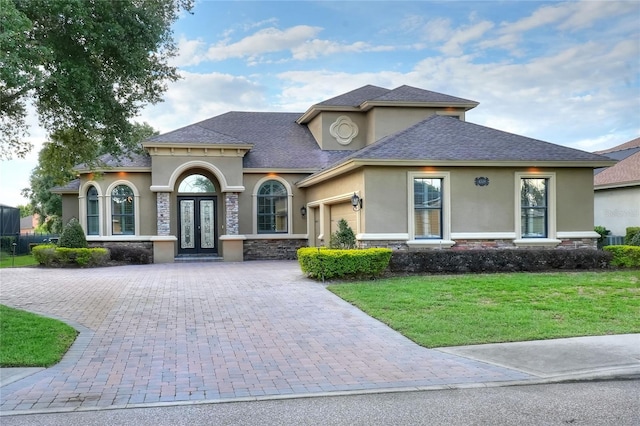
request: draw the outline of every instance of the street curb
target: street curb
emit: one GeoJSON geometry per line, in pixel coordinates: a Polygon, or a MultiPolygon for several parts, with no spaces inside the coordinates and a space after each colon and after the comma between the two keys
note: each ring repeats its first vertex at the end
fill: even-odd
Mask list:
{"type": "Polygon", "coordinates": [[[417,392],[507,387],[568,383],[596,381],[627,380],[635,380],[640,379],[640,367],[599,370],[599,374],[587,373],[568,374],[552,377],[511,381],[505,381],[478,383],[466,383],[390,388],[319,392],[300,394],[289,394],[242,397],[202,400],[144,403],[117,405],[102,407],[80,407],[43,409],[0,412],[0,417],[19,416],[38,414],[54,414],[78,412],[88,412],[131,409],[217,404],[270,401],[315,398],[367,395],[409,392],[417,392]]]}

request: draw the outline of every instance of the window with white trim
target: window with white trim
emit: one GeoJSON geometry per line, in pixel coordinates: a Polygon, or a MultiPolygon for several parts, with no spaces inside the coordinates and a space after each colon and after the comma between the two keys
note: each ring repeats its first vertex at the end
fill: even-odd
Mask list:
{"type": "Polygon", "coordinates": [[[413,233],[415,239],[442,239],[443,235],[443,227],[442,178],[433,178],[415,177],[413,180],[413,192],[414,224],[413,233]]]}
{"type": "Polygon", "coordinates": [[[543,241],[556,239],[556,206],[555,183],[556,175],[552,172],[547,173],[541,172],[515,172],[515,199],[516,203],[515,220],[517,239],[526,239],[533,243],[537,239],[543,241]]]}
{"type": "Polygon", "coordinates": [[[100,229],[99,225],[100,221],[99,214],[99,201],[98,192],[95,186],[90,186],[87,191],[86,200],[86,235],[99,235],[100,229]]]}
{"type": "Polygon", "coordinates": [[[257,229],[258,233],[288,233],[288,195],[287,190],[281,182],[272,179],[262,183],[257,193],[257,229]]]}
{"type": "Polygon", "coordinates": [[[115,187],[111,193],[111,204],[112,234],[115,235],[135,235],[135,216],[134,193],[132,189],[128,186],[122,184],[115,187]]]}
{"type": "Polygon", "coordinates": [[[452,245],[453,243],[450,239],[451,230],[450,183],[450,172],[423,172],[408,172],[408,232],[410,245],[452,245]]]}
{"type": "Polygon", "coordinates": [[[520,178],[520,194],[521,238],[548,238],[548,178],[520,178]]]}

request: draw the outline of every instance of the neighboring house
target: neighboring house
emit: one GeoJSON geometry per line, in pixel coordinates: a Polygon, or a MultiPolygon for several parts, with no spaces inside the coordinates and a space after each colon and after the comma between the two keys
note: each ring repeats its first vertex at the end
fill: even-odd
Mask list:
{"type": "Polygon", "coordinates": [[[31,234],[35,232],[35,230],[39,224],[39,214],[34,214],[20,219],[20,234],[22,235],[31,234]]]}
{"type": "Polygon", "coordinates": [[[220,256],[229,261],[265,258],[293,258],[298,247],[327,245],[341,217],[353,228],[360,247],[384,246],[402,250],[518,247],[595,247],[596,234],[593,230],[593,169],[614,164],[609,158],[465,122],[465,113],[479,104],[473,101],[407,86],[389,89],[368,85],[310,107],[305,113],[229,112],[143,141],[147,154],[118,160],[103,156],[104,167],[96,170],[78,166],[79,179],[54,191],[63,195],[63,220],[77,216],[93,244],[142,244],[153,248],[155,262],[171,262],[182,256],[220,256]]]}
{"type": "Polygon", "coordinates": [[[595,170],[594,183],[594,222],[596,226],[605,226],[615,236],[625,236],[627,227],[640,226],[640,137],[607,150],[595,152],[618,161],[614,166],[595,170]]]}

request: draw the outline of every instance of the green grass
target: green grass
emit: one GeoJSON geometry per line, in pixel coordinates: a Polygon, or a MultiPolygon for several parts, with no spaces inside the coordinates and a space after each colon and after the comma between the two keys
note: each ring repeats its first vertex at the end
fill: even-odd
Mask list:
{"type": "Polygon", "coordinates": [[[528,273],[473,275],[405,277],[366,282],[329,285],[329,290],[423,346],[436,347],[596,335],[640,333],[640,271],[631,271],[532,274],[528,273]]]}
{"type": "Polygon", "coordinates": [[[31,254],[15,256],[14,259],[12,255],[5,252],[0,252],[0,268],[19,267],[38,265],[38,263],[35,259],[31,254]]]}
{"type": "Polygon", "coordinates": [[[76,338],[77,331],[66,324],[59,321],[16,309],[0,305],[0,367],[47,367],[58,363],[76,338]]]}

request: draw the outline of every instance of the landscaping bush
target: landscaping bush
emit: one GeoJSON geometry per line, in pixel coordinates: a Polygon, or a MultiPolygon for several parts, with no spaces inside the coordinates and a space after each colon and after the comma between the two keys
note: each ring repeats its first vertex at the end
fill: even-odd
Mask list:
{"type": "Polygon", "coordinates": [[[103,248],[71,248],[61,247],[51,244],[44,244],[33,247],[32,252],[35,259],[42,265],[50,267],[55,266],[73,266],[77,265],[83,267],[87,266],[89,267],[102,266],[106,265],[109,259],[109,251],[103,248]]]}
{"type": "Polygon", "coordinates": [[[629,243],[629,245],[634,246],[640,246],[640,232],[638,233],[636,233],[631,239],[629,243]]]}
{"type": "Polygon", "coordinates": [[[330,236],[330,248],[335,249],[352,249],[356,247],[356,240],[354,232],[345,219],[340,219],[338,222],[338,230],[330,236]]]}
{"type": "Polygon", "coordinates": [[[380,275],[388,266],[392,253],[391,249],[381,248],[375,248],[359,250],[323,249],[311,247],[305,247],[298,250],[297,255],[302,271],[310,277],[317,279],[347,278],[370,277],[380,275]]]}
{"type": "Polygon", "coordinates": [[[612,254],[611,265],[621,267],[629,267],[633,268],[640,267],[640,247],[636,246],[626,245],[620,245],[616,246],[606,246],[603,250],[612,254]]]}
{"type": "Polygon", "coordinates": [[[625,245],[635,245],[631,243],[635,236],[640,234],[640,227],[626,227],[625,245]]]}
{"type": "Polygon", "coordinates": [[[146,248],[121,245],[109,245],[105,246],[109,251],[111,260],[115,262],[120,262],[130,264],[148,264],[153,263],[153,254],[151,250],[146,248]]]}
{"type": "Polygon", "coordinates": [[[13,253],[13,245],[16,241],[16,237],[10,236],[2,236],[0,239],[0,250],[11,254],[13,253]]]}
{"type": "Polygon", "coordinates": [[[389,266],[390,273],[463,273],[496,272],[543,271],[554,270],[599,269],[608,269],[612,255],[607,252],[589,249],[567,250],[545,250],[539,249],[519,250],[477,250],[457,251],[441,250],[419,251],[394,251],[389,266]]]}
{"type": "Polygon", "coordinates": [[[66,224],[58,243],[59,247],[74,248],[87,248],[88,246],[84,231],[81,226],[77,219],[73,218],[66,224]]]}
{"type": "Polygon", "coordinates": [[[600,236],[597,241],[598,248],[602,248],[603,245],[606,238],[606,236],[610,234],[610,231],[603,226],[594,226],[594,231],[598,233],[600,236]]]}

